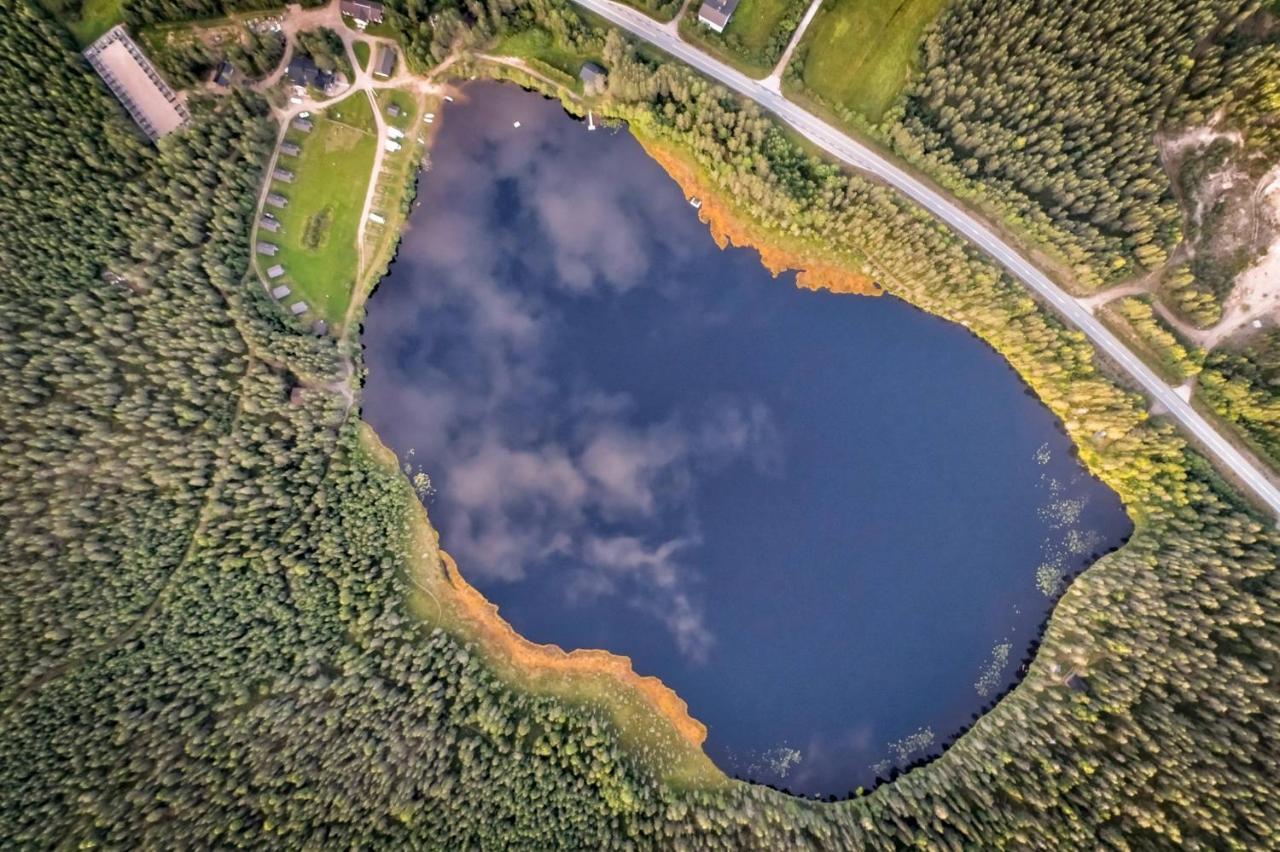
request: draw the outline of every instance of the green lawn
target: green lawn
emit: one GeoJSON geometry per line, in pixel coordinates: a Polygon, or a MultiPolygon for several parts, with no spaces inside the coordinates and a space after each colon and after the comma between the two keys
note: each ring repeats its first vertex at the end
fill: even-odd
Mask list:
{"type": "Polygon", "coordinates": [[[742,0],[723,33],[717,34],[698,21],[699,3],[690,3],[679,30],[686,40],[696,43],[753,76],[759,77],[770,73],[784,51],[809,4],[809,0],[742,0]]]}
{"type": "Polygon", "coordinates": [[[598,58],[577,53],[564,47],[545,30],[533,27],[499,39],[490,52],[530,60],[535,66],[539,62],[544,63],[554,69],[570,76],[576,81],[582,65],[588,61],[598,61],[598,58]]]}
{"type": "Polygon", "coordinates": [[[390,126],[405,130],[414,124],[417,117],[418,105],[417,101],[412,93],[398,89],[384,89],[378,91],[376,96],[383,115],[384,121],[390,126]],[[393,104],[397,105],[400,110],[400,115],[395,117],[390,116],[387,112],[387,107],[393,104]]]}
{"type": "Polygon", "coordinates": [[[124,20],[123,11],[123,0],[85,0],[81,9],[79,17],[66,23],[67,27],[81,46],[87,46],[111,28],[124,20]]]}
{"type": "Polygon", "coordinates": [[[925,29],[946,5],[946,0],[826,0],[805,35],[801,51],[804,57],[803,78],[806,87],[832,104],[852,109],[876,124],[897,98],[915,64],[920,40],[925,29]]]}
{"type": "Polygon", "coordinates": [[[330,108],[325,115],[312,115],[315,125],[308,135],[291,130],[286,138],[302,146],[299,157],[280,157],[278,165],[296,174],[294,183],[273,182],[272,190],[289,198],[289,205],[282,210],[270,209],[283,224],[278,234],[260,232],[258,239],[280,245],[280,252],[275,258],[259,257],[262,270],[278,262],[286,268],[285,283],[319,315],[335,326],[342,321],[358,274],[357,232],[378,141],[371,129],[374,122],[367,96],[362,91],[330,108]]]}
{"type": "Polygon", "coordinates": [[[360,41],[355,41],[352,47],[357,61],[359,65],[360,70],[367,70],[371,54],[371,49],[368,42],[360,41]]]}

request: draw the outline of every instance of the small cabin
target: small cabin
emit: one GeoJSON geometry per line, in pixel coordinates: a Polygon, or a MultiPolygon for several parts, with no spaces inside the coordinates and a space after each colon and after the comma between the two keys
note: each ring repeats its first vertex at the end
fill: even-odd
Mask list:
{"type": "Polygon", "coordinates": [[[293,182],[295,178],[295,174],[291,171],[283,168],[276,168],[273,172],[273,179],[279,181],[289,183],[293,182]]]}
{"type": "Polygon", "coordinates": [[[283,208],[287,206],[288,202],[287,198],[277,193],[269,193],[266,197],[266,202],[267,204],[277,208],[283,208]]]}
{"type": "Polygon", "coordinates": [[[272,297],[278,300],[288,296],[291,292],[291,289],[286,285],[282,284],[271,290],[272,297]]]}
{"type": "Polygon", "coordinates": [[[291,123],[292,128],[301,132],[308,133],[313,129],[314,125],[312,121],[308,119],[299,117],[294,119],[291,123]]]}
{"type": "Polygon", "coordinates": [[[260,229],[274,233],[279,232],[281,225],[279,220],[268,214],[260,217],[258,224],[260,229]]]}
{"type": "Polygon", "coordinates": [[[256,245],[256,250],[258,254],[266,256],[274,256],[278,253],[279,248],[276,244],[260,241],[256,245]]]}
{"type": "Polygon", "coordinates": [[[275,279],[284,275],[285,271],[282,265],[278,264],[271,266],[267,271],[267,276],[271,279],[275,279]]]}
{"type": "Polygon", "coordinates": [[[607,74],[604,69],[595,63],[587,62],[582,65],[579,73],[579,77],[583,84],[584,94],[596,94],[602,92],[607,84],[607,74]]]}
{"type": "Polygon", "coordinates": [[[304,313],[308,310],[308,305],[303,301],[297,301],[290,306],[290,310],[293,315],[300,315],[304,313]]]}
{"type": "Polygon", "coordinates": [[[280,145],[279,149],[281,154],[286,156],[295,157],[299,155],[300,151],[300,146],[295,143],[287,141],[283,141],[280,145]]]}

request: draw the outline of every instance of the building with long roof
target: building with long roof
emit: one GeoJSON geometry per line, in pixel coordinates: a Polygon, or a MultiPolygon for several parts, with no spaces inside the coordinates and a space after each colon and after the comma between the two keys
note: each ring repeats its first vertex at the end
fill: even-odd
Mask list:
{"type": "Polygon", "coordinates": [[[121,24],[114,27],[86,48],[83,55],[151,141],[155,141],[180,127],[191,118],[184,103],[159,74],[121,24]]]}

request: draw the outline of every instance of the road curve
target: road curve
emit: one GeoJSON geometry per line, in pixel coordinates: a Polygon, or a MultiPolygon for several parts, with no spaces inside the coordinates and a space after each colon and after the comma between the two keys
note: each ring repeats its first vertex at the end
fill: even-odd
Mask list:
{"type": "Polygon", "coordinates": [[[680,40],[673,28],[665,26],[634,9],[609,0],[574,0],[578,5],[659,48],[721,84],[753,100],[834,157],[896,188],[955,230],[1049,303],[1066,321],[1080,329],[1097,347],[1131,376],[1212,457],[1258,497],[1276,517],[1280,517],[1280,491],[1256,464],[1220,435],[1213,426],[1137,357],[1083,306],[974,215],[867,146],[790,101],[762,81],[751,78],[680,40]]]}

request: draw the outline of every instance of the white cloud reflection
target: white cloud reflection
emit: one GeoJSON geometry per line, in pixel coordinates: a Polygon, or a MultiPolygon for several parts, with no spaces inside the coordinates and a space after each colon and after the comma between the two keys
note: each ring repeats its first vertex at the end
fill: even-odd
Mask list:
{"type": "Polygon", "coordinates": [[[466,151],[440,155],[422,202],[441,204],[438,212],[416,224],[426,231],[406,238],[393,279],[371,309],[368,332],[397,341],[396,358],[377,361],[366,394],[370,409],[380,413],[379,429],[395,448],[414,447],[416,461],[432,474],[441,492],[431,509],[444,541],[469,574],[481,579],[516,581],[535,571],[555,571],[569,603],[583,603],[614,595],[663,625],[689,660],[704,661],[714,643],[697,585],[698,523],[692,488],[696,476],[744,460],[770,471],[779,465],[778,443],[769,410],[757,401],[735,397],[707,400],[695,410],[641,411],[632,397],[558,374],[550,354],[566,319],[557,308],[566,294],[575,299],[605,298],[638,287],[665,286],[650,279],[652,251],[681,256],[688,234],[677,240],[665,220],[683,204],[677,192],[653,193],[653,170],[608,170],[609,180],[585,180],[583,175],[611,168],[587,132],[549,132],[545,124],[560,117],[543,105],[517,97],[500,99],[493,109],[456,111],[446,117],[469,142],[466,151]]]}

